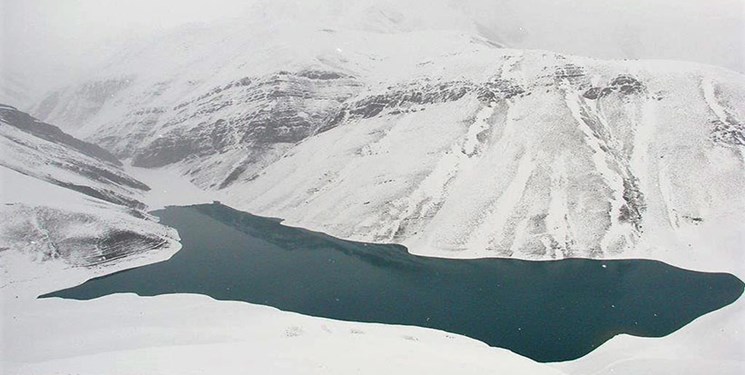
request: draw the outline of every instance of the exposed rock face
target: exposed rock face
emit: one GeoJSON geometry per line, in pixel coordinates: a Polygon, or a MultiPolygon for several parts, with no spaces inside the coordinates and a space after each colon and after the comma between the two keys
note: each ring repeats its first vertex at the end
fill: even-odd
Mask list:
{"type": "Polygon", "coordinates": [[[328,128],[328,124],[339,115],[341,104],[357,90],[359,85],[351,78],[334,72],[302,71],[297,73],[280,72],[269,77],[257,78],[244,78],[213,89],[191,100],[178,104],[172,108],[157,137],[134,150],[120,149],[122,156],[132,156],[134,166],[157,167],[193,158],[240,149],[249,155],[234,168],[219,185],[225,187],[251,164],[260,162],[261,154],[283,144],[292,144],[328,128]]]}
{"type": "Polygon", "coordinates": [[[745,124],[744,124],[728,116],[726,121],[718,120],[712,120],[712,124],[715,126],[712,135],[713,141],[728,144],[735,146],[745,146],[745,124]]]}
{"type": "MultiPolygon", "coordinates": [[[[159,167],[176,163],[184,163],[191,166],[188,171],[201,186],[208,188],[226,187],[245,172],[249,177],[269,161],[273,160],[288,147],[310,136],[329,129],[340,116],[343,103],[361,89],[361,84],[349,75],[336,72],[305,69],[293,73],[281,71],[267,76],[240,78],[215,87],[169,106],[128,107],[121,117],[107,120],[107,131],[95,131],[89,139],[110,150],[119,157],[132,159],[132,165],[144,167],[159,167]],[[227,153],[235,157],[228,162],[214,161],[205,164],[201,159],[227,153]],[[219,175],[205,175],[205,170],[219,168],[219,175]]],[[[148,97],[147,104],[156,101],[163,93],[174,89],[172,82],[157,82],[146,86],[143,94],[135,97],[148,97]]],[[[89,100],[77,96],[81,90],[74,90],[73,101],[68,98],[67,103],[89,100]]],[[[58,109],[68,121],[70,115],[63,107],[58,109]]],[[[96,88],[101,85],[85,84],[96,88]]]]}
{"type": "Polygon", "coordinates": [[[365,97],[354,102],[345,109],[350,118],[370,118],[385,112],[392,114],[408,113],[426,109],[428,105],[458,101],[468,94],[477,95],[480,100],[486,103],[498,100],[506,99],[525,94],[525,90],[514,81],[500,78],[493,79],[482,83],[476,83],[469,81],[456,81],[436,83],[431,83],[426,80],[422,82],[411,82],[388,87],[384,93],[365,97]]]}
{"type": "Polygon", "coordinates": [[[593,87],[584,92],[583,96],[588,99],[596,100],[615,92],[625,95],[643,94],[645,90],[644,84],[633,77],[628,75],[620,75],[610,81],[608,85],[604,87],[593,87]]]}

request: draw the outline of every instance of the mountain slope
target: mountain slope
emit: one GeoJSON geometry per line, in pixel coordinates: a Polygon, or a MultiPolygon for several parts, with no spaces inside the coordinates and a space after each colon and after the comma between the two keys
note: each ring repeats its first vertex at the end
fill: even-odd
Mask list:
{"type": "Polygon", "coordinates": [[[667,260],[679,265],[726,266],[743,259],[739,246],[745,201],[739,193],[745,185],[743,162],[745,82],[744,76],[718,68],[682,63],[642,61],[604,61],[545,52],[504,49],[455,20],[457,27],[437,28],[424,25],[403,9],[395,17],[388,7],[340,9],[342,17],[299,17],[305,8],[287,10],[288,17],[274,20],[271,6],[233,24],[183,29],[127,51],[88,79],[49,96],[36,111],[137,166],[176,169],[203,189],[220,190],[229,204],[254,212],[287,219],[290,223],[357,240],[404,243],[415,253],[454,257],[499,256],[539,259],[642,256],[667,260]],[[717,246],[706,239],[719,237],[717,246]]]}
{"type": "Polygon", "coordinates": [[[158,224],[155,218],[143,211],[145,205],[138,200],[148,187],[121,171],[119,160],[97,146],[76,139],[9,106],[0,105],[0,142],[3,152],[0,164],[1,202],[0,212],[4,218],[0,226],[0,252],[3,292],[10,295],[17,286],[43,291],[47,283],[58,285],[73,285],[98,274],[107,273],[169,256],[180,247],[175,230],[158,224]]]}
{"type": "MultiPolygon", "coordinates": [[[[531,53],[508,55],[484,87],[502,87],[490,96],[477,88],[464,95],[430,103],[402,102],[396,88],[380,95],[380,112],[370,116],[349,117],[343,125],[308,139],[261,172],[258,178],[229,190],[240,207],[287,219],[293,224],[319,229],[349,238],[387,242],[402,242],[416,252],[447,256],[510,256],[534,259],[550,259],[574,256],[615,257],[641,246],[689,247],[687,235],[726,225],[737,233],[745,202],[739,192],[745,185],[743,162],[743,111],[745,80],[739,75],[704,68],[636,63],[607,63],[531,53]]],[[[426,91],[426,84],[419,84],[409,92],[426,91]]]]}

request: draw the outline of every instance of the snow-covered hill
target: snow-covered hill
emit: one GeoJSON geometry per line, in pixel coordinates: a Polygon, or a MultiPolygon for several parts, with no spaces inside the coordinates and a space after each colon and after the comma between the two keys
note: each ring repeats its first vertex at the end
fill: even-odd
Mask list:
{"type": "Polygon", "coordinates": [[[7,295],[13,295],[18,287],[27,298],[29,290],[48,291],[49,283],[59,287],[76,284],[95,276],[167,258],[180,248],[176,231],[158,224],[157,220],[144,211],[145,205],[139,201],[147,186],[124,173],[115,157],[97,146],[79,140],[12,107],[0,104],[0,146],[2,153],[0,160],[0,215],[4,218],[0,224],[0,290],[7,295]]]}
{"type": "Polygon", "coordinates": [[[291,223],[350,239],[403,243],[416,253],[450,257],[504,256],[537,259],[640,256],[666,260],[682,266],[725,267],[742,258],[740,248],[745,200],[740,192],[745,186],[744,160],[745,76],[714,67],[662,61],[603,61],[540,51],[509,50],[482,36],[470,21],[456,17],[441,24],[422,19],[402,6],[361,2],[337,9],[304,7],[288,1],[269,5],[260,3],[251,17],[220,25],[187,27],[146,43],[135,43],[87,79],[52,94],[38,106],[35,113],[141,167],[177,169],[202,189],[221,190],[229,204],[256,213],[285,218],[291,223]],[[721,240],[714,246],[711,235],[721,240]]]}
{"type": "Polygon", "coordinates": [[[306,316],[242,302],[217,301],[205,296],[184,294],[141,297],[131,294],[116,294],[88,301],[46,299],[23,305],[13,305],[4,312],[9,320],[3,336],[14,340],[0,340],[0,353],[6,353],[5,364],[0,354],[0,370],[9,375],[50,373],[99,374],[243,374],[379,374],[385,372],[408,374],[420,373],[435,374],[563,374],[563,372],[500,348],[493,348],[472,339],[426,328],[340,321],[306,316]]]}
{"type": "Polygon", "coordinates": [[[307,139],[283,155],[281,159],[228,189],[231,203],[254,212],[285,218],[292,224],[326,231],[338,236],[369,241],[402,243],[417,253],[451,257],[502,256],[536,259],[637,256],[661,259],[689,267],[731,270],[732,260],[740,260],[745,216],[744,116],[745,80],[739,75],[701,67],[679,67],[663,63],[606,63],[532,52],[520,53],[501,51],[504,55],[483,65],[484,79],[430,84],[425,81],[403,83],[353,102],[340,125],[307,139]]]}

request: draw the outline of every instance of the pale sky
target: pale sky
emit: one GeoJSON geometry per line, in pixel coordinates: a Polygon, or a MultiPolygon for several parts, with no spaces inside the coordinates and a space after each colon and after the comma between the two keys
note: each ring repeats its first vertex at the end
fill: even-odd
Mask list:
{"type": "Polygon", "coordinates": [[[92,59],[99,49],[106,47],[108,40],[119,40],[132,36],[145,36],[188,23],[210,22],[242,13],[248,2],[235,0],[190,1],[186,0],[0,0],[0,23],[0,38],[1,46],[0,65],[15,73],[22,73],[26,76],[37,74],[52,75],[65,74],[67,69],[73,69],[87,59],[92,59]]]}
{"type": "MultiPolygon", "coordinates": [[[[745,0],[446,0],[457,11],[468,15],[483,26],[489,36],[516,48],[532,48],[602,58],[646,58],[683,60],[707,63],[745,72],[745,0]]],[[[19,74],[37,85],[62,77],[81,67],[85,61],[93,61],[110,45],[107,41],[124,39],[131,36],[145,36],[188,23],[218,21],[224,18],[236,18],[248,9],[251,1],[225,0],[191,1],[185,0],[0,0],[0,68],[5,76],[19,74]]]]}

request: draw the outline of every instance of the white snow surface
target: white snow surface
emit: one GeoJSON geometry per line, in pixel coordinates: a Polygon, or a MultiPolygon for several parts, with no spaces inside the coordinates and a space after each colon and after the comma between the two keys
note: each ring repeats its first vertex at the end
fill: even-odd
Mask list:
{"type": "Polygon", "coordinates": [[[505,257],[533,259],[646,257],[698,269],[726,271],[743,258],[739,243],[744,235],[745,207],[745,162],[742,135],[745,119],[745,76],[705,65],[664,61],[605,61],[540,51],[524,51],[501,48],[465,28],[451,29],[406,25],[417,17],[388,17],[385,11],[364,16],[380,28],[354,23],[367,8],[342,10],[357,17],[330,22],[290,17],[277,23],[264,22],[276,8],[235,23],[189,28],[123,51],[122,55],[87,78],[53,94],[36,108],[45,118],[140,165],[162,166],[168,174],[182,174],[203,190],[216,191],[227,204],[256,214],[284,218],[287,223],[354,240],[403,243],[415,254],[456,258],[505,257]],[[465,96],[445,95],[421,102],[411,98],[440,89],[467,87],[465,96]],[[339,79],[306,79],[301,74],[311,71],[343,74],[339,79]],[[378,97],[386,107],[376,115],[352,115],[355,109],[374,109],[378,97]],[[625,94],[615,81],[628,76],[640,86],[625,94]],[[477,88],[495,86],[498,98],[482,97],[477,88]],[[589,89],[610,89],[599,98],[588,98],[589,89]],[[336,125],[325,128],[338,109],[342,115],[336,125]],[[714,234],[725,234],[720,244],[708,240],[714,234]]]}
{"type": "Polygon", "coordinates": [[[570,83],[544,83],[540,73],[547,64],[533,61],[553,58],[527,53],[520,64],[525,84],[534,94],[485,104],[468,95],[458,101],[427,105],[426,110],[355,120],[304,140],[258,174],[256,178],[226,188],[228,204],[254,213],[287,219],[287,224],[326,232],[339,237],[363,241],[403,243],[415,254],[459,258],[500,256],[530,259],[559,259],[569,257],[619,258],[653,258],[691,269],[735,272],[744,261],[742,246],[745,235],[745,168],[742,145],[720,142],[713,122],[726,110],[731,119],[741,119],[745,97],[745,78],[738,74],[643,63],[614,64],[594,62],[580,67],[602,84],[622,71],[644,83],[644,94],[628,95],[612,93],[598,100],[587,99],[570,83]],[[716,91],[716,99],[708,99],[705,92],[716,91]],[[638,209],[638,217],[625,213],[638,209]]]}
{"type": "Polygon", "coordinates": [[[61,288],[74,286],[94,277],[167,259],[181,248],[176,230],[158,224],[154,218],[140,219],[133,217],[127,208],[96,199],[19,173],[0,165],[0,214],[3,218],[0,229],[0,296],[7,301],[12,298],[28,299],[61,288]],[[94,266],[85,266],[90,262],[85,259],[100,253],[96,241],[116,232],[131,232],[162,239],[166,243],[161,247],[153,250],[146,247],[126,249],[130,254],[126,257],[109,262],[104,259],[94,266]]]}
{"type": "Polygon", "coordinates": [[[131,294],[116,294],[89,301],[48,299],[13,305],[3,311],[3,339],[0,348],[4,361],[0,366],[4,374],[72,373],[77,374],[242,374],[249,373],[272,374],[376,374],[385,373],[480,374],[487,373],[510,374],[559,374],[563,372],[519,356],[504,349],[492,348],[480,342],[461,336],[423,328],[337,321],[284,312],[268,307],[239,302],[217,301],[205,296],[188,294],[141,297],[131,294]]]}
{"type": "MultiPolygon", "coordinates": [[[[378,373],[385,371],[480,374],[484,372],[558,374],[562,372],[502,349],[491,348],[480,342],[460,336],[422,328],[346,322],[304,316],[241,302],[216,301],[201,295],[172,295],[144,298],[130,294],[118,294],[90,301],[54,299],[35,299],[38,295],[79,284],[94,277],[167,259],[180,248],[175,230],[158,224],[153,217],[138,218],[132,215],[133,209],[104,201],[54,184],[49,181],[72,182],[79,185],[102,187],[103,182],[91,180],[74,168],[65,168],[65,161],[88,163],[124,174],[114,166],[80,154],[62,145],[43,140],[4,124],[1,140],[6,144],[0,169],[0,302],[0,372],[4,374],[72,373],[79,374],[181,374],[210,372],[228,374],[251,372],[281,374],[378,373]],[[155,249],[139,248],[137,243],[128,243],[124,258],[92,264],[86,259],[99,254],[97,242],[119,232],[133,233],[166,241],[155,249]]],[[[129,168],[134,174],[158,185],[145,194],[124,189],[120,193],[154,203],[184,204],[207,199],[209,193],[197,190],[177,174],[129,168]]]]}
{"type": "MultiPolygon", "coordinates": [[[[643,373],[666,374],[697,374],[706,373],[729,374],[742,374],[745,370],[745,302],[742,298],[731,305],[701,317],[672,334],[662,338],[644,338],[620,334],[586,356],[573,361],[551,364],[549,365],[568,374],[624,374],[643,373]]],[[[745,280],[745,262],[741,261],[741,253],[736,251],[745,242],[745,238],[733,232],[733,224],[725,224],[719,227],[713,226],[707,235],[696,239],[696,233],[687,234],[688,238],[697,240],[696,247],[703,246],[714,237],[718,245],[732,249],[729,253],[719,252],[717,256],[723,259],[714,259],[707,253],[690,253],[685,256],[673,251],[662,252],[672,264],[696,270],[719,271],[727,270],[745,280]]],[[[154,204],[165,205],[172,201],[165,194],[162,198],[152,197],[154,204]]],[[[331,373],[341,367],[330,366],[326,362],[318,367],[331,373]]],[[[445,348],[450,353],[475,349],[470,347],[445,348]]],[[[433,173],[434,177],[447,180],[446,172],[433,173]]],[[[188,186],[188,182],[183,179],[171,189],[188,186]]],[[[402,365],[396,373],[408,372],[408,367],[402,365]]],[[[488,366],[475,371],[496,371],[488,366]]],[[[437,194],[436,184],[426,186],[436,189],[431,194],[437,194]]],[[[143,178],[145,182],[154,185],[154,181],[143,178]]],[[[131,354],[137,358],[150,358],[143,356],[131,354]]],[[[443,367],[448,373],[451,367],[443,367]]],[[[309,364],[308,372],[314,368],[309,364]]],[[[171,181],[179,179],[174,175],[171,181]]],[[[275,358],[271,354],[266,358],[275,358]]]]}
{"type": "Polygon", "coordinates": [[[125,171],[130,175],[147,184],[152,189],[142,193],[140,199],[144,203],[152,210],[163,208],[167,206],[188,205],[204,203],[211,203],[222,198],[223,193],[219,191],[215,191],[203,190],[196,186],[187,178],[182,175],[177,168],[170,167],[165,167],[156,169],[140,168],[129,165],[125,165],[125,171]]]}
{"type": "MultiPolygon", "coordinates": [[[[500,257],[545,260],[573,257],[657,259],[692,270],[728,272],[745,279],[745,147],[736,140],[745,122],[745,76],[709,66],[665,61],[605,61],[540,51],[502,49],[453,20],[447,28],[438,28],[407,13],[362,7],[328,12],[328,18],[297,17],[311,10],[281,1],[276,7],[295,16],[277,20],[274,9],[258,9],[251,17],[229,25],[187,27],[162,38],[132,45],[85,79],[51,95],[35,109],[43,118],[123,156],[152,151],[153,146],[170,141],[202,144],[227,143],[222,150],[195,154],[152,171],[132,171],[155,189],[143,199],[152,206],[217,200],[256,214],[286,219],[286,223],[354,240],[403,243],[415,254],[455,258],[500,257]],[[309,97],[290,118],[311,119],[379,95],[395,102],[374,116],[346,116],[334,128],[313,131],[299,142],[275,141],[228,187],[217,190],[223,180],[245,162],[253,144],[242,144],[243,117],[261,109],[282,107],[234,84],[245,78],[274,81],[283,72],[296,73],[310,70],[344,74],[337,84],[301,81],[309,97]],[[482,85],[492,82],[505,88],[520,87],[523,93],[483,99],[476,90],[456,99],[420,103],[395,97],[396,89],[412,95],[442,85],[482,85]],[[642,85],[623,94],[621,85],[595,99],[587,90],[608,88],[619,77],[630,77],[642,85]],[[232,123],[225,134],[201,133],[222,119],[232,123]],[[208,192],[203,193],[180,181],[182,176],[208,192]]],[[[12,372],[35,373],[63,368],[82,373],[99,373],[115,362],[124,373],[194,372],[208,364],[223,373],[246,368],[271,373],[355,371],[390,371],[386,364],[400,364],[396,372],[417,372],[432,363],[435,370],[464,366],[479,374],[507,366],[517,373],[536,373],[544,368],[520,359],[464,340],[455,345],[428,330],[333,322],[242,304],[181,295],[146,298],[116,295],[93,301],[36,301],[18,309],[35,312],[16,315],[3,339],[12,372]],[[71,335],[56,334],[50,323],[102,341],[78,343],[68,349],[59,343],[71,335]],[[86,318],[97,314],[118,322],[137,317],[153,324],[105,324],[88,332],[86,318]],[[359,335],[325,335],[322,325],[343,331],[380,329],[372,346],[359,335]],[[264,310],[268,319],[233,326],[219,316],[240,319],[264,310]],[[415,332],[419,340],[386,341],[388,332],[415,332]],[[38,355],[6,345],[17,340],[21,349],[50,342],[38,355]],[[204,342],[188,336],[195,329],[215,335],[204,342]],[[268,360],[236,362],[252,350],[268,360]],[[144,334],[128,338],[133,329],[144,334]],[[21,337],[26,330],[39,336],[21,337]]],[[[743,300],[705,316],[663,339],[618,336],[586,357],[554,367],[572,373],[743,373],[743,300]]],[[[293,91],[289,81],[278,80],[275,92],[293,91]]]]}
{"type": "Polygon", "coordinates": [[[14,122],[19,119],[6,112],[7,117],[0,124],[0,218],[0,300],[33,298],[42,293],[79,284],[93,277],[170,258],[181,247],[177,232],[158,223],[156,218],[136,208],[118,204],[94,197],[100,193],[116,202],[120,199],[137,204],[144,185],[128,176],[117,165],[85,154],[63,142],[42,138],[4,121],[14,122]],[[76,186],[78,191],[63,186],[76,186]],[[96,191],[91,195],[83,193],[87,191],[96,191]]]}
{"type": "Polygon", "coordinates": [[[626,335],[617,336],[604,344],[594,351],[579,359],[565,362],[550,365],[569,374],[586,375],[639,374],[644,373],[666,375],[683,374],[687,375],[708,374],[729,374],[733,375],[745,373],[745,302],[742,297],[733,304],[699,318],[677,331],[662,338],[643,338],[626,335]]]}

